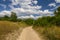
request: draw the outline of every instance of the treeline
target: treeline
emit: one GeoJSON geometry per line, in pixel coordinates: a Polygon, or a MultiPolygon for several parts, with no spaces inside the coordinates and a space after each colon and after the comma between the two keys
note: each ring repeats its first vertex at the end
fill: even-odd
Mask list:
{"type": "Polygon", "coordinates": [[[17,17],[16,13],[12,12],[11,11],[11,16],[10,17],[7,15],[3,16],[5,17],[0,17],[0,20],[5,21],[6,20],[7,21],[11,21],[16,22],[17,21],[17,17]]]}
{"type": "Polygon", "coordinates": [[[48,27],[55,26],[60,26],[60,7],[58,7],[54,13],[55,16],[47,16],[40,18],[39,18],[36,20],[32,19],[32,18],[24,20],[25,22],[26,23],[30,25],[42,27],[46,27],[50,26],[48,27]]]}
{"type": "Polygon", "coordinates": [[[16,22],[22,22],[20,21],[24,22],[29,25],[38,26],[43,26],[41,27],[48,26],[60,26],[60,7],[58,7],[54,13],[55,16],[47,16],[40,18],[39,18],[35,20],[31,18],[22,20],[23,19],[17,19],[17,17],[16,13],[12,12],[11,11],[11,16],[9,18],[6,14],[4,17],[0,17],[0,20],[4,20],[16,22]]]}
{"type": "Polygon", "coordinates": [[[26,23],[30,25],[42,27],[46,27],[50,26],[48,27],[55,26],[60,26],[60,7],[58,7],[54,13],[55,16],[47,16],[40,18],[39,18],[36,20],[29,18],[31,19],[26,19],[25,22],[26,23]]]}

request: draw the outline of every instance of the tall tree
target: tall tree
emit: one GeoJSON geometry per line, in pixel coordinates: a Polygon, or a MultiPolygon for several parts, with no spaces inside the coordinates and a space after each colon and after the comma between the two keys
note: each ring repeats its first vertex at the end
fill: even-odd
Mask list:
{"type": "Polygon", "coordinates": [[[55,16],[60,16],[60,8],[59,6],[55,12],[54,11],[55,16]]]}
{"type": "Polygon", "coordinates": [[[11,18],[10,16],[11,20],[12,21],[17,21],[17,17],[16,13],[12,12],[11,13],[11,18]]]}
{"type": "Polygon", "coordinates": [[[56,19],[56,25],[59,26],[60,26],[60,8],[59,6],[55,12],[54,12],[56,19]]]}

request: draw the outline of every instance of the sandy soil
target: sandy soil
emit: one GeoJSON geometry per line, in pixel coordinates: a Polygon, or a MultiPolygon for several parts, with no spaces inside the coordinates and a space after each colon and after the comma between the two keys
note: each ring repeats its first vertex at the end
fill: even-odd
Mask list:
{"type": "Polygon", "coordinates": [[[21,34],[18,38],[17,40],[41,40],[38,35],[32,28],[33,27],[28,27],[24,29],[23,30],[21,34]]]}

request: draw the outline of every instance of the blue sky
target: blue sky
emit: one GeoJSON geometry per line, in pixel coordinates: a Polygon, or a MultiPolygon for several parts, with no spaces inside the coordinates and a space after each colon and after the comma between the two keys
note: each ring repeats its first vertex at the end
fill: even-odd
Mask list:
{"type": "Polygon", "coordinates": [[[60,0],[0,0],[0,14],[4,14],[5,16],[4,12],[7,12],[5,13],[11,15],[9,13],[12,11],[17,13],[18,16],[23,15],[29,15],[33,16],[33,14],[39,15],[38,14],[40,15],[45,14],[51,13],[50,14],[54,12],[59,5],[60,7],[60,0]]]}
{"type": "Polygon", "coordinates": [[[60,3],[56,3],[56,1],[54,0],[38,0],[38,5],[42,5],[42,10],[49,9],[47,10],[53,9],[54,12],[54,9],[52,8],[56,8],[55,7],[60,5],[60,3]],[[47,5],[52,4],[54,5],[51,5],[51,7],[47,5]],[[55,5],[57,6],[52,6],[55,5]],[[56,4],[53,4],[54,3],[56,4]]]}

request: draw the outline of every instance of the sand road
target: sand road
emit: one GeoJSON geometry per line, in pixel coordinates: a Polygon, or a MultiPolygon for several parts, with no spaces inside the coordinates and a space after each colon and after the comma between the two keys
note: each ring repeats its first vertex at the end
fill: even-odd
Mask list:
{"type": "Polygon", "coordinates": [[[32,28],[33,27],[28,27],[24,29],[23,30],[21,34],[18,38],[17,40],[41,40],[38,35],[32,28]]]}

